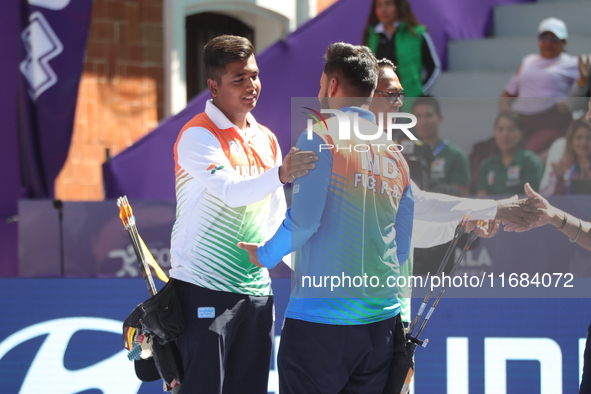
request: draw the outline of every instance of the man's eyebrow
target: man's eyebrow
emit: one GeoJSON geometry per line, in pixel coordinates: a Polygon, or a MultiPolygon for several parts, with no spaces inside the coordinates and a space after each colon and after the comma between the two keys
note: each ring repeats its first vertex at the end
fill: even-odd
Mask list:
{"type": "Polygon", "coordinates": [[[249,72],[240,72],[233,75],[232,78],[236,78],[248,75],[249,74],[258,74],[259,72],[259,70],[257,69],[249,72]]]}

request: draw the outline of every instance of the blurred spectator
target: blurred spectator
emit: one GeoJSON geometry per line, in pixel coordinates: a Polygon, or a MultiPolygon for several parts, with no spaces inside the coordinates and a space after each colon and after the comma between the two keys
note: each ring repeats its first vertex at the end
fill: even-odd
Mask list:
{"type": "Polygon", "coordinates": [[[555,139],[564,135],[570,121],[571,117],[566,101],[569,90],[573,84],[579,77],[576,57],[564,53],[564,49],[568,35],[566,26],[563,21],[555,18],[549,18],[541,21],[538,30],[538,38],[539,54],[528,54],[523,60],[519,68],[506,86],[501,96],[500,107],[502,111],[512,111],[520,115],[527,148],[545,157],[545,152],[555,139]]]}
{"type": "Polygon", "coordinates": [[[441,67],[437,53],[425,26],[421,25],[412,11],[408,0],[373,0],[367,23],[363,35],[363,43],[371,49],[378,59],[387,58],[397,65],[397,73],[408,97],[417,97],[429,92],[440,72],[441,67]]]}
{"type": "Polygon", "coordinates": [[[542,195],[547,196],[559,194],[576,194],[580,193],[591,192],[590,184],[591,186],[591,123],[587,120],[583,118],[572,121],[565,139],[566,141],[565,147],[560,160],[551,163],[551,171],[548,183],[542,190],[542,195]]]}
{"type": "Polygon", "coordinates": [[[578,119],[580,113],[583,116],[587,109],[587,101],[590,96],[591,98],[591,54],[582,54],[578,56],[578,62],[579,78],[572,86],[569,92],[568,104],[569,108],[578,119]]]}
{"type": "Polygon", "coordinates": [[[544,165],[544,171],[540,185],[540,190],[543,190],[547,188],[550,181],[551,176],[552,172],[552,164],[558,162],[562,159],[566,144],[566,137],[560,137],[555,140],[549,148],[545,164],[544,165]]]}
{"type": "Polygon", "coordinates": [[[434,97],[420,97],[413,103],[412,112],[417,118],[417,123],[414,129],[418,138],[431,147],[434,159],[431,164],[430,175],[432,183],[428,188],[429,191],[440,192],[460,196],[468,194],[471,179],[470,168],[467,156],[464,151],[440,136],[439,130],[439,126],[443,119],[439,103],[434,97]]]}
{"type": "Polygon", "coordinates": [[[528,181],[537,191],[542,175],[543,167],[538,157],[532,152],[523,148],[523,132],[521,128],[519,117],[515,113],[501,112],[495,120],[494,138],[497,150],[494,155],[483,160],[479,167],[478,178],[478,195],[509,195],[521,193],[524,186],[528,181]]]}

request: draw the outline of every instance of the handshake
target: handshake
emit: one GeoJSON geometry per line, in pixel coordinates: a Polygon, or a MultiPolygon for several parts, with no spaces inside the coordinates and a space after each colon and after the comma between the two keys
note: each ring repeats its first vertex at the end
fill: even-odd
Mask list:
{"type": "MultiPolygon", "coordinates": [[[[547,224],[555,215],[555,209],[549,204],[547,200],[532,189],[528,182],[524,188],[527,197],[519,199],[517,195],[507,199],[497,200],[497,209],[495,219],[483,220],[484,224],[477,228],[477,236],[484,238],[490,238],[494,236],[500,228],[502,223],[504,226],[504,230],[510,232],[523,232],[547,224]]],[[[259,267],[264,267],[259,261],[257,255],[257,249],[261,244],[255,243],[239,242],[238,247],[244,250],[248,253],[250,262],[259,267]]],[[[477,220],[472,220],[467,222],[465,231],[469,232],[476,228],[476,224],[477,220]]]]}
{"type": "Polygon", "coordinates": [[[507,199],[497,201],[498,206],[495,219],[505,224],[504,231],[513,232],[523,232],[547,224],[553,217],[553,208],[546,199],[532,189],[528,182],[524,187],[527,198],[518,199],[517,196],[507,199]]]}
{"type": "MultiPolygon", "coordinates": [[[[509,232],[522,232],[527,231],[533,228],[542,226],[550,222],[554,215],[553,208],[543,196],[533,190],[529,183],[525,183],[524,189],[527,197],[519,199],[517,195],[503,200],[497,200],[497,212],[494,220],[485,220],[483,225],[478,231],[478,236],[484,238],[490,238],[494,236],[500,227],[500,223],[504,225],[504,231],[509,232]]],[[[467,231],[471,231],[475,226],[476,220],[468,221],[467,227],[467,231]]]]}

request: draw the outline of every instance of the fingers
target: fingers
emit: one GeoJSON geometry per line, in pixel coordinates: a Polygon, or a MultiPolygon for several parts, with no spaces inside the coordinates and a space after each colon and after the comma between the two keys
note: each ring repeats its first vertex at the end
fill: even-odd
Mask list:
{"type": "Polygon", "coordinates": [[[484,237],[487,238],[491,238],[495,236],[500,228],[500,223],[497,221],[493,220],[489,220],[488,222],[488,226],[486,228],[486,233],[484,237]]]}
{"type": "Polygon", "coordinates": [[[531,229],[532,228],[528,227],[519,226],[515,224],[511,224],[504,227],[504,231],[509,232],[523,232],[527,231],[531,229]]]}
{"type": "Polygon", "coordinates": [[[302,170],[300,171],[296,171],[292,172],[292,177],[294,182],[295,180],[296,179],[302,177],[308,174],[309,172],[309,170],[302,170]]]}
{"type": "Polygon", "coordinates": [[[296,178],[307,174],[309,170],[313,169],[315,166],[313,162],[319,160],[314,151],[306,151],[302,152],[298,147],[292,147],[286,156],[279,171],[279,176],[282,183],[293,182],[296,178]]]}
{"type": "Polygon", "coordinates": [[[490,238],[488,231],[486,228],[482,227],[483,228],[478,229],[477,233],[480,238],[490,238]]]}
{"type": "Polygon", "coordinates": [[[528,227],[534,226],[536,224],[541,213],[540,209],[545,208],[538,200],[528,199],[514,200],[514,199],[509,201],[509,203],[504,202],[505,200],[501,202],[497,211],[497,216],[495,219],[503,221],[503,223],[515,223],[521,226],[528,227]]]}
{"type": "Polygon", "coordinates": [[[516,214],[507,219],[503,219],[503,223],[505,227],[504,231],[526,231],[532,228],[542,226],[547,224],[550,219],[546,211],[542,210],[536,210],[538,211],[526,212],[521,212],[520,214],[516,214]],[[518,227],[522,230],[514,230],[513,227],[518,227]]]}
{"type": "Polygon", "coordinates": [[[538,216],[542,214],[544,210],[540,206],[533,204],[524,204],[514,209],[516,210],[515,215],[529,221],[536,221],[538,216]]]}
{"type": "Polygon", "coordinates": [[[254,252],[256,255],[256,251],[259,245],[254,243],[239,242],[237,245],[240,249],[242,249],[246,251],[250,254],[252,252],[254,252]]]}
{"type": "MultiPolygon", "coordinates": [[[[525,219],[517,218],[516,218],[512,221],[508,223],[510,224],[514,224],[521,227],[527,228],[531,228],[533,225],[531,222],[525,219]]],[[[534,222],[535,224],[535,219],[534,222]]]]}
{"type": "Polygon", "coordinates": [[[536,192],[535,192],[529,183],[529,182],[524,185],[524,189],[528,197],[542,197],[536,192]]]}
{"type": "Polygon", "coordinates": [[[546,214],[542,214],[538,215],[530,216],[527,220],[523,219],[517,220],[513,220],[509,223],[505,223],[504,230],[506,232],[523,232],[533,229],[531,228],[539,227],[544,225],[548,222],[549,218],[546,214]]]}
{"type": "Polygon", "coordinates": [[[291,161],[291,174],[293,179],[295,179],[304,176],[309,173],[309,171],[315,168],[314,162],[318,161],[318,157],[315,152],[311,151],[299,151],[293,153],[291,161]]]}
{"type": "Polygon", "coordinates": [[[536,214],[540,212],[543,208],[541,200],[535,198],[531,198],[523,201],[520,206],[516,208],[519,211],[525,213],[531,213],[536,214]]]}
{"type": "Polygon", "coordinates": [[[295,166],[292,165],[292,169],[291,173],[293,180],[304,176],[308,174],[310,170],[314,169],[315,168],[315,164],[309,163],[311,164],[306,164],[295,166]]]}
{"type": "Polygon", "coordinates": [[[525,228],[530,228],[538,226],[541,219],[539,214],[531,213],[529,214],[524,214],[520,216],[516,216],[514,220],[509,221],[518,225],[525,228]]]}
{"type": "Polygon", "coordinates": [[[518,230],[516,229],[524,228],[514,223],[510,223],[504,226],[504,231],[507,232],[514,232],[518,230]]]}
{"type": "Polygon", "coordinates": [[[524,203],[521,208],[524,212],[541,213],[548,209],[548,205],[546,201],[542,198],[535,197],[533,198],[528,198],[524,203]]]}
{"type": "Polygon", "coordinates": [[[495,220],[491,221],[490,221],[492,229],[491,230],[492,234],[495,235],[498,231],[500,228],[500,222],[498,221],[493,221],[495,220]]]}
{"type": "Polygon", "coordinates": [[[521,226],[517,224],[513,223],[510,223],[504,227],[504,231],[507,232],[523,232],[531,230],[532,227],[521,226]]]}
{"type": "Polygon", "coordinates": [[[500,227],[500,222],[496,220],[485,220],[484,223],[477,231],[478,236],[482,238],[491,238],[496,235],[500,227]]]}
{"type": "Polygon", "coordinates": [[[308,171],[314,169],[316,165],[312,162],[308,162],[304,163],[300,163],[296,164],[292,163],[291,168],[291,172],[292,174],[296,172],[304,172],[308,173],[308,171]]]}
{"type": "MultiPolygon", "coordinates": [[[[318,161],[318,157],[316,153],[313,151],[299,151],[299,148],[298,151],[289,151],[292,156],[291,160],[292,166],[295,164],[307,164],[312,163],[316,161],[318,161]]],[[[294,149],[298,149],[296,148],[292,148],[292,150],[294,149]]]]}
{"type": "Polygon", "coordinates": [[[263,266],[258,260],[257,254],[257,250],[260,245],[256,243],[238,242],[237,245],[239,248],[245,250],[248,254],[250,262],[255,265],[259,267],[263,267],[263,266]]]}

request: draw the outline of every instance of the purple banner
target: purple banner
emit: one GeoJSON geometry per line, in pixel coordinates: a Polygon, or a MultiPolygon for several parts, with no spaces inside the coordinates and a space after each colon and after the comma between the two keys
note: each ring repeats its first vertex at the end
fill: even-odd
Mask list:
{"type": "Polygon", "coordinates": [[[19,3],[12,1],[6,1],[0,7],[0,46],[2,50],[2,59],[0,65],[0,121],[3,130],[0,134],[0,182],[2,189],[0,196],[0,276],[13,276],[17,274],[18,267],[17,250],[17,225],[13,222],[8,224],[17,213],[17,201],[21,194],[21,185],[19,165],[17,130],[17,94],[18,84],[17,65],[19,61],[19,27],[18,23],[19,3]]]}
{"type": "Polygon", "coordinates": [[[20,34],[21,54],[18,66],[20,78],[18,96],[19,134],[23,180],[28,196],[35,198],[49,198],[54,196],[54,182],[66,159],[71,139],[79,82],[84,63],[84,57],[92,7],[92,0],[21,0],[20,34]]]}

